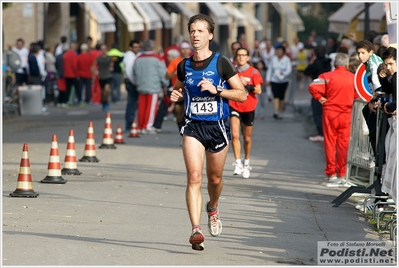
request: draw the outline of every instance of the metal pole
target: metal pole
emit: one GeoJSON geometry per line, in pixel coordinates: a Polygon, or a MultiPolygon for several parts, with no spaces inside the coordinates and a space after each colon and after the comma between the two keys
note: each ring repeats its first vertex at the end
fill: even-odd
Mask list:
{"type": "Polygon", "coordinates": [[[367,36],[370,30],[369,19],[369,9],[370,3],[365,3],[365,7],[364,14],[365,12],[364,27],[364,39],[367,39],[367,36]]]}

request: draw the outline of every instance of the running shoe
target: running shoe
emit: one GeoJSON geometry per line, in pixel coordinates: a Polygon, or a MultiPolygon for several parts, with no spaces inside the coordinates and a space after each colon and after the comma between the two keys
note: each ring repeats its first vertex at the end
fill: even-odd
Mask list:
{"type": "Polygon", "coordinates": [[[220,235],[222,231],[222,223],[219,217],[219,213],[218,209],[214,211],[210,211],[208,210],[209,204],[209,200],[206,205],[206,207],[208,215],[208,229],[210,234],[215,237],[220,235]]]}
{"type": "Polygon", "coordinates": [[[243,171],[243,167],[242,163],[239,164],[235,162],[233,164],[234,168],[233,175],[241,175],[243,171]]]}
{"type": "Polygon", "coordinates": [[[246,179],[250,177],[250,170],[253,168],[248,165],[244,165],[242,175],[242,177],[246,179]]]}
{"type": "Polygon", "coordinates": [[[316,136],[312,136],[308,138],[310,141],[315,142],[324,142],[324,137],[320,135],[314,135],[316,136]]]}
{"type": "Polygon", "coordinates": [[[192,231],[192,233],[189,239],[190,244],[192,244],[192,249],[195,250],[204,250],[204,243],[203,245],[204,240],[204,236],[201,228],[193,228],[192,231]]]}

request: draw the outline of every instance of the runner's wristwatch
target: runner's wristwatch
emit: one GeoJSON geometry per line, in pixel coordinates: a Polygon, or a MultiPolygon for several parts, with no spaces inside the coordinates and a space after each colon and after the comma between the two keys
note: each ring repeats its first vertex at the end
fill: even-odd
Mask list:
{"type": "Polygon", "coordinates": [[[216,85],[216,95],[219,96],[224,89],[223,87],[218,85],[217,87],[216,85]]]}

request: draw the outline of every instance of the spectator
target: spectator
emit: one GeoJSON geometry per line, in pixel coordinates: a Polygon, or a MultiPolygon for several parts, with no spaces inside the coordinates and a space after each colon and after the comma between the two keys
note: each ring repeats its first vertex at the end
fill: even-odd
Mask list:
{"type": "Polygon", "coordinates": [[[130,131],[133,121],[135,118],[138,105],[138,98],[139,94],[137,90],[136,80],[133,71],[133,67],[136,59],[139,55],[141,50],[141,46],[139,40],[131,40],[129,43],[129,50],[124,53],[123,64],[124,65],[125,85],[127,93],[127,100],[125,116],[125,131],[128,132],[130,131]]]}
{"type": "MultiPolygon", "coordinates": [[[[261,56],[266,66],[266,70],[267,69],[269,68],[272,57],[275,55],[275,50],[273,46],[272,42],[270,39],[266,39],[264,48],[261,48],[261,56]]],[[[271,86],[265,83],[264,83],[266,87],[266,94],[268,98],[269,103],[270,102],[272,101],[272,97],[271,86]]]]}
{"type": "MultiPolygon", "coordinates": [[[[266,106],[265,102],[266,94],[266,87],[265,83],[262,82],[261,89],[261,94],[256,95],[259,105],[256,106],[255,117],[256,118],[264,119],[266,106]]],[[[266,71],[267,71],[265,63],[264,64],[263,60],[260,60],[254,67],[258,70],[262,78],[262,80],[266,79],[266,71]]]]}
{"type": "Polygon", "coordinates": [[[79,104],[81,100],[81,95],[79,83],[78,70],[78,57],[76,53],[77,46],[78,46],[77,42],[71,41],[69,50],[63,54],[63,74],[65,79],[68,97],[71,99],[71,104],[73,104],[75,99],[75,93],[79,104]]]}
{"type": "Polygon", "coordinates": [[[19,68],[17,70],[15,74],[16,78],[16,82],[17,86],[20,86],[24,84],[28,84],[28,71],[29,73],[28,67],[29,69],[28,63],[28,59],[30,52],[28,48],[24,46],[25,42],[22,38],[20,38],[16,40],[16,45],[11,49],[16,53],[17,53],[20,58],[21,64],[19,68]]]}
{"type": "Polygon", "coordinates": [[[155,54],[154,49],[154,43],[152,40],[148,40],[143,43],[144,52],[136,59],[133,68],[133,72],[136,79],[137,89],[139,93],[138,122],[138,128],[141,134],[145,134],[152,133],[151,128],[153,125],[158,106],[158,95],[163,87],[168,87],[168,82],[165,78],[166,68],[165,63],[158,54],[155,54]]]}
{"type": "Polygon", "coordinates": [[[236,41],[231,44],[231,49],[232,57],[231,55],[230,59],[234,66],[236,66],[237,63],[236,62],[235,55],[237,50],[242,47],[241,43],[238,41],[236,41]]]}
{"type": "Polygon", "coordinates": [[[298,89],[301,90],[305,87],[305,83],[307,86],[307,84],[305,80],[304,72],[308,65],[307,54],[308,53],[306,49],[304,49],[304,44],[301,42],[299,42],[298,45],[298,50],[299,50],[297,54],[298,61],[297,68],[297,79],[298,89]]]}
{"type": "MultiPolygon", "coordinates": [[[[323,46],[317,46],[314,50],[314,56],[313,56],[304,72],[304,75],[309,77],[313,80],[319,77],[322,73],[327,72],[331,70],[330,59],[326,57],[326,48],[323,46]]],[[[322,120],[322,106],[320,102],[312,97],[311,102],[313,118],[316,125],[317,130],[317,134],[308,138],[310,141],[317,142],[323,142],[324,140],[322,120]]]]}
{"type": "MultiPolygon", "coordinates": [[[[92,81],[92,93],[91,102],[100,104],[101,102],[101,94],[102,96],[101,90],[101,86],[100,86],[98,74],[96,72],[93,74],[92,81]]],[[[97,43],[95,46],[95,49],[91,50],[90,53],[93,57],[95,59],[97,59],[98,56],[102,55],[101,47],[101,43],[97,43]]],[[[96,68],[98,69],[98,65],[96,68]]]]}
{"type": "Polygon", "coordinates": [[[233,175],[242,175],[242,177],[246,179],[250,177],[250,170],[252,169],[250,165],[250,155],[252,147],[252,134],[255,116],[255,111],[257,104],[257,98],[255,94],[259,95],[262,91],[261,86],[263,83],[262,77],[258,70],[256,69],[248,63],[250,59],[249,54],[249,50],[245,48],[240,48],[236,51],[237,71],[239,76],[247,92],[247,98],[245,102],[240,102],[232,100],[229,101],[230,111],[230,121],[232,140],[232,147],[235,159],[233,175]],[[241,150],[240,133],[242,129],[244,156],[244,161],[241,160],[241,150]]]}
{"type": "Polygon", "coordinates": [[[114,65],[113,67],[111,83],[111,101],[115,103],[121,101],[121,88],[123,69],[123,54],[118,48],[115,44],[114,44],[110,50],[108,51],[107,55],[111,57],[114,65]]]}
{"type": "Polygon", "coordinates": [[[390,43],[389,40],[389,36],[388,34],[384,34],[383,36],[382,34],[381,42],[381,46],[388,47],[389,47],[390,43]]]}
{"type": "Polygon", "coordinates": [[[34,43],[35,44],[31,44],[31,50],[28,59],[29,75],[28,84],[33,85],[40,85],[41,83],[41,75],[40,70],[37,59],[39,52],[40,48],[38,44],[34,43]]]}
{"type": "Polygon", "coordinates": [[[58,44],[55,50],[55,56],[56,56],[60,55],[64,53],[63,49],[65,44],[66,46],[67,44],[67,37],[65,36],[63,36],[60,38],[61,42],[59,45],[58,44]]]}
{"type": "Polygon", "coordinates": [[[57,79],[56,58],[53,53],[55,48],[51,47],[47,47],[46,50],[45,56],[46,60],[46,67],[47,75],[45,83],[46,93],[46,100],[53,100],[55,105],[57,104],[58,90],[56,85],[57,79]]]}
{"type": "MultiPolygon", "coordinates": [[[[191,53],[191,46],[187,41],[186,43],[185,41],[181,43],[180,48],[180,53],[181,57],[176,58],[171,61],[167,68],[167,71],[165,76],[167,80],[168,79],[171,80],[172,90],[175,85],[177,81],[177,71],[178,65],[183,59],[188,58],[190,57],[191,53]]],[[[174,103],[172,103],[173,109],[174,107],[174,112],[179,133],[181,133],[181,129],[183,125],[184,121],[184,101],[182,100],[174,103]]]]}
{"type": "Polygon", "coordinates": [[[359,66],[362,64],[357,54],[354,54],[349,57],[349,64],[348,71],[353,72],[351,73],[355,74],[359,66]]]}
{"type": "MultiPolygon", "coordinates": [[[[173,44],[170,46],[165,48],[164,53],[164,55],[167,55],[168,51],[172,49],[179,50],[180,45],[183,41],[184,40],[183,35],[179,34],[173,38],[173,44]]],[[[168,66],[170,62],[169,61],[166,56],[165,58],[164,56],[165,66],[168,66]]]]}
{"type": "Polygon", "coordinates": [[[271,85],[271,89],[273,93],[273,107],[274,111],[273,116],[276,119],[282,119],[282,115],[284,111],[285,107],[284,99],[286,90],[288,86],[288,79],[291,73],[291,63],[289,58],[285,54],[285,48],[280,45],[275,48],[275,55],[272,59],[267,71],[266,85],[271,85]]]}
{"type": "Polygon", "coordinates": [[[85,92],[84,97],[84,99],[82,95],[81,97],[82,101],[81,100],[80,106],[83,107],[89,104],[90,104],[91,99],[92,81],[93,74],[92,73],[91,67],[93,64],[95,59],[92,54],[89,53],[89,48],[88,44],[84,43],[82,43],[80,47],[81,52],[77,57],[79,84],[81,94],[83,94],[83,87],[85,92]]]}
{"type": "MultiPolygon", "coordinates": [[[[172,104],[170,100],[170,91],[168,88],[164,88],[166,89],[163,93],[163,94],[157,113],[155,118],[154,123],[149,132],[153,133],[162,131],[162,126],[164,119],[164,118],[168,113],[168,109],[171,104],[172,104]]],[[[181,55],[180,51],[173,49],[172,49],[168,51],[168,56],[167,54],[169,65],[171,65],[174,59],[179,58],[181,62],[181,58],[182,59],[180,55],[181,55]]],[[[177,79],[174,73],[173,76],[174,83],[177,79]]],[[[164,77],[169,80],[167,76],[164,77]]],[[[168,74],[167,70],[165,74],[168,74]]],[[[190,45],[189,47],[189,52],[190,50],[190,45]]]]}
{"type": "Polygon", "coordinates": [[[55,63],[57,71],[57,78],[58,76],[57,82],[57,86],[59,91],[57,107],[61,107],[66,108],[68,107],[67,103],[68,101],[68,97],[67,92],[66,83],[63,70],[63,57],[65,53],[65,52],[69,50],[69,46],[68,44],[64,44],[62,48],[63,53],[56,56],[56,61],[55,63]]]}
{"type": "Polygon", "coordinates": [[[101,47],[101,55],[97,57],[92,66],[92,72],[94,72],[96,76],[98,76],[100,86],[101,90],[101,99],[102,107],[103,111],[108,111],[110,108],[109,104],[110,90],[112,75],[114,64],[111,57],[107,55],[108,50],[106,45],[104,43],[101,47]],[[98,65],[98,70],[97,68],[98,65]]]}
{"type": "Polygon", "coordinates": [[[255,40],[254,42],[254,46],[252,50],[251,49],[250,59],[253,65],[256,66],[256,65],[260,60],[264,61],[263,60],[261,57],[260,41],[259,40],[255,40]]]}
{"type": "Polygon", "coordinates": [[[336,38],[330,36],[329,38],[328,36],[327,42],[326,53],[329,55],[336,52],[338,47],[336,38]]]}
{"type": "Polygon", "coordinates": [[[350,134],[352,114],[352,110],[354,99],[359,98],[354,85],[354,74],[348,71],[349,61],[348,55],[343,53],[337,53],[334,64],[335,70],[320,74],[309,86],[309,90],[314,99],[318,101],[322,104],[324,143],[324,148],[326,163],[325,174],[328,180],[331,184],[326,185],[331,187],[338,186],[343,186],[345,181],[347,157],[349,145],[350,134]]]}

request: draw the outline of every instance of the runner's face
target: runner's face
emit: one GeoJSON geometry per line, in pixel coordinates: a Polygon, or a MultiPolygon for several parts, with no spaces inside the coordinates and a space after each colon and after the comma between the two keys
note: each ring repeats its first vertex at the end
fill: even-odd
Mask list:
{"type": "Polygon", "coordinates": [[[213,34],[209,33],[209,32],[207,28],[208,25],[206,21],[194,21],[190,26],[190,38],[191,44],[195,50],[199,50],[203,48],[209,47],[209,43],[212,38],[213,38],[213,34]]]}
{"type": "Polygon", "coordinates": [[[366,63],[369,58],[370,57],[372,53],[371,50],[369,53],[366,49],[362,48],[359,48],[357,51],[359,58],[362,63],[366,63]]]}
{"type": "Polygon", "coordinates": [[[245,66],[243,65],[247,64],[248,60],[249,60],[249,56],[246,50],[242,49],[240,49],[238,50],[236,56],[237,54],[236,60],[237,58],[237,66],[245,66]]]}

